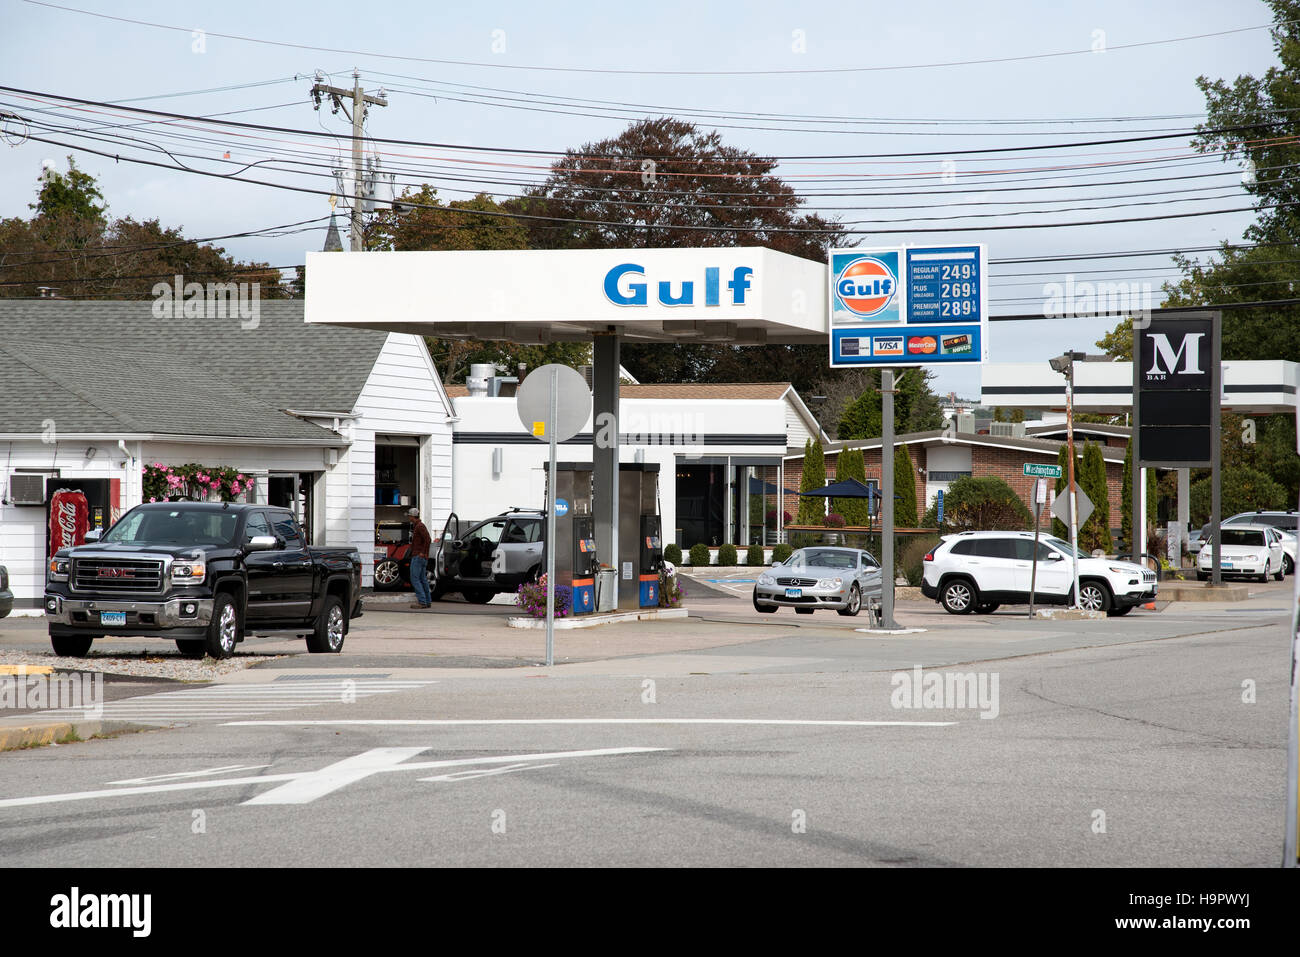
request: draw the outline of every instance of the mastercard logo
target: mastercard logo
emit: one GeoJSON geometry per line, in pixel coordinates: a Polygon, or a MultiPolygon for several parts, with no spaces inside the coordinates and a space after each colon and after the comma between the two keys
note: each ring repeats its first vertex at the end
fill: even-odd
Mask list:
{"type": "Polygon", "coordinates": [[[845,267],[835,284],[836,293],[843,304],[849,311],[859,316],[868,317],[879,313],[889,306],[897,293],[897,278],[884,261],[871,257],[864,257],[855,260],[845,267]]]}
{"type": "Polygon", "coordinates": [[[935,338],[931,336],[915,336],[908,339],[908,352],[914,354],[931,354],[935,352],[937,348],[937,343],[935,338]]]}

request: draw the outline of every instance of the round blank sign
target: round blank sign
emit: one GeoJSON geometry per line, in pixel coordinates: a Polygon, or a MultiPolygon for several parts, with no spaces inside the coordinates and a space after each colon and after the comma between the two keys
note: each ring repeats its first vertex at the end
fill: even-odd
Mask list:
{"type": "Polygon", "coordinates": [[[553,369],[556,394],[556,420],[553,426],[557,442],[568,441],[580,432],[591,412],[592,396],[584,377],[571,367],[559,364],[547,364],[530,372],[516,392],[518,415],[525,430],[541,441],[549,441],[551,437],[548,430],[553,369]]]}

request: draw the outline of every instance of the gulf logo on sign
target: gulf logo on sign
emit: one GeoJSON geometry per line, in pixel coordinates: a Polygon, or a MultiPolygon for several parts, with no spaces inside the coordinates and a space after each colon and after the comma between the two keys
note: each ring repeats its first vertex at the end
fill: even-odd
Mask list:
{"type": "Polygon", "coordinates": [[[873,316],[885,310],[893,300],[897,291],[897,277],[885,262],[873,257],[862,257],[852,261],[845,267],[837,278],[835,286],[836,293],[846,309],[858,316],[865,317],[873,316]]]}

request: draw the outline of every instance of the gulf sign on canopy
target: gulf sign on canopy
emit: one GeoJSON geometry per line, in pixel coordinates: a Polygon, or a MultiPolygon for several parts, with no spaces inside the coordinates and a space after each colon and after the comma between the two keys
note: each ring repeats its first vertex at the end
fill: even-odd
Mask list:
{"type": "Polygon", "coordinates": [[[951,246],[832,249],[829,254],[829,324],[832,367],[875,365],[900,367],[955,363],[979,363],[986,357],[987,249],[981,244],[951,246]]]}

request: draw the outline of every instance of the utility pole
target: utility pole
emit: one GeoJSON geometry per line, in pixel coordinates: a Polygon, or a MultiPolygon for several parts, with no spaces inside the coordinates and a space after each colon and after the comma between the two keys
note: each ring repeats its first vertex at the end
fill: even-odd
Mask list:
{"type": "Polygon", "coordinates": [[[316,109],[320,108],[322,95],[328,95],[332,100],[335,112],[341,110],[352,122],[353,195],[350,222],[350,247],[352,251],[362,251],[362,221],[364,197],[364,180],[362,166],[362,151],[363,129],[370,105],[387,107],[387,100],[381,95],[366,94],[360,85],[360,73],[353,69],[354,87],[349,90],[317,82],[312,86],[311,93],[316,109]],[[351,111],[345,103],[347,99],[351,99],[351,111]]]}

